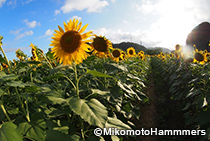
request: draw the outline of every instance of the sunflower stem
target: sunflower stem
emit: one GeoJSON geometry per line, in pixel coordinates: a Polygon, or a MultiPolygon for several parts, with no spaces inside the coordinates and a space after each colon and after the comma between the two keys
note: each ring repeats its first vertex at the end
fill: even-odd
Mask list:
{"type": "Polygon", "coordinates": [[[76,86],[76,93],[78,98],[80,98],[79,95],[79,79],[78,78],[76,65],[74,62],[74,70],[75,74],[76,86]]]}
{"type": "Polygon", "coordinates": [[[7,57],[2,47],[2,41],[1,41],[3,38],[4,37],[0,36],[0,49],[4,56],[7,62],[10,72],[11,72],[11,67],[8,59],[7,58],[7,57]]]}
{"type": "Polygon", "coordinates": [[[43,53],[40,51],[39,51],[45,59],[47,61],[48,65],[52,70],[53,68],[53,67],[47,58],[44,54],[45,53],[43,53]]]}
{"type": "Polygon", "coordinates": [[[11,120],[6,111],[6,109],[5,109],[3,104],[1,104],[2,111],[3,111],[9,122],[10,121],[11,123],[11,120]]]}
{"type": "Polygon", "coordinates": [[[27,120],[28,120],[29,123],[30,121],[29,116],[28,116],[24,107],[24,105],[22,101],[21,100],[17,87],[15,87],[16,93],[18,97],[19,103],[20,101],[21,108],[22,108],[27,120]]]}
{"type": "Polygon", "coordinates": [[[73,80],[72,82],[67,76],[64,76],[73,86],[76,91],[76,87],[74,83],[73,84],[73,80]]]}

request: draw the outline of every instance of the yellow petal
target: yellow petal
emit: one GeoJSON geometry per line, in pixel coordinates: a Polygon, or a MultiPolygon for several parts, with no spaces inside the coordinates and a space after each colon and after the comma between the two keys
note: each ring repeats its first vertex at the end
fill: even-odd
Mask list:
{"type": "Polygon", "coordinates": [[[60,32],[64,33],[64,31],[58,24],[58,27],[60,31],[60,32]]]}
{"type": "Polygon", "coordinates": [[[87,23],[86,25],[82,27],[82,29],[78,32],[80,33],[84,32],[88,25],[87,23]]]}
{"type": "Polygon", "coordinates": [[[63,25],[64,24],[65,33],[66,32],[69,30],[68,26],[64,21],[63,25]]]}

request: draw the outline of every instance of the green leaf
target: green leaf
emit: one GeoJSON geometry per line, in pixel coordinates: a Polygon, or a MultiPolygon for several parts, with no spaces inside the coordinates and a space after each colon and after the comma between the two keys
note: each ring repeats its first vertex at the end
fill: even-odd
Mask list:
{"type": "Polygon", "coordinates": [[[111,93],[108,91],[104,91],[97,89],[91,89],[92,93],[95,94],[95,93],[101,95],[105,95],[111,93]]]}
{"type": "Polygon", "coordinates": [[[58,92],[54,90],[55,91],[50,91],[48,95],[46,96],[47,102],[49,102],[54,105],[57,104],[63,104],[61,103],[66,102],[66,99],[65,101],[63,94],[64,96],[63,92],[64,93],[63,91],[58,91],[58,92]]]}
{"type": "Polygon", "coordinates": [[[108,69],[113,71],[114,70],[120,70],[124,72],[128,72],[128,70],[125,66],[127,65],[121,65],[114,63],[105,63],[103,66],[108,69]]]}
{"type": "Polygon", "coordinates": [[[49,101],[52,102],[53,105],[57,104],[61,104],[66,101],[65,100],[64,98],[60,96],[56,96],[52,95],[53,96],[46,96],[49,101]]]}
{"type": "Polygon", "coordinates": [[[187,95],[186,98],[195,96],[196,95],[201,94],[201,90],[199,89],[195,89],[193,87],[187,95]]]}
{"type": "Polygon", "coordinates": [[[21,133],[26,137],[33,140],[44,140],[44,138],[45,138],[43,129],[42,129],[37,125],[32,125],[27,122],[23,122],[19,124],[18,128],[21,133]]]}
{"type": "Polygon", "coordinates": [[[0,129],[0,141],[22,141],[22,136],[18,130],[17,131],[17,126],[11,122],[5,122],[0,129]]]}
{"type": "Polygon", "coordinates": [[[25,88],[23,87],[28,86],[28,84],[24,83],[21,81],[10,81],[12,82],[7,82],[6,85],[13,87],[18,87],[25,88]]]}
{"type": "Polygon", "coordinates": [[[130,126],[124,123],[120,120],[116,118],[108,117],[108,119],[105,125],[105,128],[116,128],[120,130],[130,130],[131,129],[130,126]]]}
{"type": "Polygon", "coordinates": [[[71,99],[70,98],[69,104],[73,112],[81,116],[81,118],[88,122],[89,124],[94,126],[98,126],[102,128],[103,128],[107,119],[108,115],[108,113],[106,107],[102,104],[96,99],[92,98],[94,99],[88,100],[80,99],[76,97],[75,97],[71,99]]]}
{"type": "Polygon", "coordinates": [[[0,74],[0,82],[2,82],[10,80],[14,80],[18,78],[18,75],[12,74],[7,75],[5,72],[1,71],[0,74]]]}
{"type": "Polygon", "coordinates": [[[112,141],[120,141],[120,140],[117,136],[113,135],[111,137],[112,141]]]}
{"type": "Polygon", "coordinates": [[[93,70],[91,70],[87,69],[86,73],[89,74],[90,74],[96,77],[105,77],[114,78],[111,76],[106,74],[93,70]]]}
{"type": "Polygon", "coordinates": [[[49,129],[48,131],[47,129],[46,141],[60,141],[58,140],[63,141],[80,141],[81,140],[80,136],[76,135],[76,134],[71,136],[61,132],[57,130],[55,130],[49,129]]]}
{"type": "Polygon", "coordinates": [[[53,130],[59,131],[63,133],[68,134],[69,127],[67,126],[63,126],[59,127],[54,127],[53,130]]]}

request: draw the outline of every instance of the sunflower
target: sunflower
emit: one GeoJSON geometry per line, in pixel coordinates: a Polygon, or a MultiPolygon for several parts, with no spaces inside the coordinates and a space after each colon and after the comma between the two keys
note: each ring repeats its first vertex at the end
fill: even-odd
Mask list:
{"type": "Polygon", "coordinates": [[[26,53],[25,55],[19,48],[17,51],[16,49],[15,55],[16,53],[16,57],[21,61],[24,61],[26,57],[26,53]]]}
{"type": "Polygon", "coordinates": [[[141,50],[139,53],[143,55],[144,55],[144,51],[141,50]]]}
{"type": "Polygon", "coordinates": [[[172,53],[171,53],[167,54],[168,59],[169,58],[171,58],[175,55],[172,53]]]}
{"type": "Polygon", "coordinates": [[[112,44],[107,38],[100,36],[94,35],[95,37],[93,39],[93,43],[92,41],[91,48],[92,46],[91,50],[93,50],[93,54],[99,57],[107,57],[111,56],[110,51],[113,50],[112,44]]]}
{"type": "Polygon", "coordinates": [[[178,43],[175,47],[176,52],[177,51],[181,51],[181,47],[178,43]]]}
{"type": "Polygon", "coordinates": [[[194,55],[194,61],[192,62],[197,62],[201,64],[203,64],[208,61],[205,54],[203,54],[200,50],[198,53],[197,51],[194,55]]]}
{"type": "Polygon", "coordinates": [[[206,53],[207,62],[210,62],[210,53],[206,53]]]}
{"type": "Polygon", "coordinates": [[[127,50],[127,54],[129,58],[134,57],[136,56],[136,52],[134,48],[133,47],[129,47],[127,50]]]}
{"type": "Polygon", "coordinates": [[[179,51],[175,51],[174,54],[174,55],[178,60],[181,56],[181,55],[179,51]]]}
{"type": "Polygon", "coordinates": [[[162,57],[162,61],[165,61],[165,58],[167,57],[163,56],[162,57]]]}
{"type": "Polygon", "coordinates": [[[121,58],[121,51],[118,49],[114,49],[112,52],[112,59],[117,62],[120,62],[118,61],[124,58],[121,58]]]}
{"type": "Polygon", "coordinates": [[[30,47],[32,47],[31,53],[32,51],[32,60],[37,61],[38,61],[38,57],[36,49],[37,51],[37,48],[31,43],[30,47]]]}
{"type": "Polygon", "coordinates": [[[144,53],[141,52],[141,51],[138,53],[138,56],[142,61],[145,57],[144,53]]]}
{"type": "Polygon", "coordinates": [[[59,30],[55,30],[54,37],[52,37],[53,41],[52,40],[50,46],[55,46],[51,49],[54,54],[55,59],[56,58],[60,60],[59,61],[61,64],[63,62],[64,65],[73,63],[74,62],[77,64],[81,63],[84,59],[86,59],[88,54],[86,52],[89,48],[88,42],[92,42],[92,40],[88,40],[88,38],[92,36],[92,31],[82,34],[87,27],[89,25],[87,24],[81,28],[82,22],[79,23],[79,22],[78,18],[77,20],[73,19],[66,23],[64,21],[64,27],[65,31],[59,26],[58,25],[59,30]]]}

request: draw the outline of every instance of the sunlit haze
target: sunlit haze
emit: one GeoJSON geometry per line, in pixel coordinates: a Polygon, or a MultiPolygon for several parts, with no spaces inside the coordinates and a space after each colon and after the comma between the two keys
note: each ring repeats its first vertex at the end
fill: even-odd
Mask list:
{"type": "Polygon", "coordinates": [[[193,28],[202,22],[206,21],[209,22],[210,20],[209,8],[210,2],[209,0],[47,0],[43,1],[37,0],[0,0],[0,15],[1,20],[0,25],[0,35],[4,36],[3,43],[3,47],[7,55],[10,60],[15,58],[15,51],[20,48],[25,54],[30,55],[30,48],[29,46],[31,42],[40,48],[46,53],[48,50],[52,35],[55,29],[58,29],[57,25],[63,26],[63,22],[67,22],[69,19],[76,18],[82,21],[83,25],[89,24],[86,31],[92,30],[95,34],[102,35],[109,39],[112,43],[131,42],[141,44],[146,47],[164,47],[173,50],[176,44],[184,46],[187,36],[193,28]]]}

